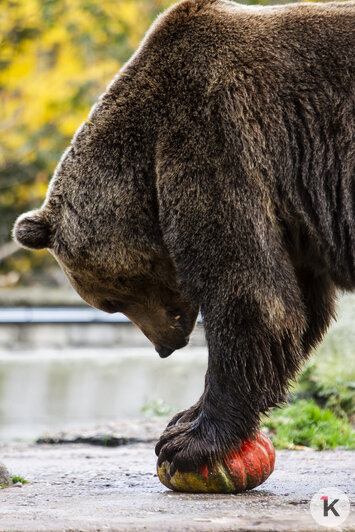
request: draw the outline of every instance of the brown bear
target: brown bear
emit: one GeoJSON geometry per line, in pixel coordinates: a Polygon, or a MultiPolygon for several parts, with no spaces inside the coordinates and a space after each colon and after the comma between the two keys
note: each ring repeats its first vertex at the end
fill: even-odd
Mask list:
{"type": "Polygon", "coordinates": [[[241,6],[225,0],[183,0],[157,19],[137,51],[90,112],[89,120],[81,125],[57,167],[42,209],[22,215],[15,224],[14,237],[21,245],[37,249],[47,247],[57,259],[75,289],[89,304],[108,312],[122,312],[138,325],[163,358],[187,343],[200,308],[210,353],[204,393],[198,403],[173,418],[156,447],[160,462],[167,458],[175,468],[186,471],[219,458],[257,430],[260,414],[284,401],[288,384],[314,346],[320,341],[333,316],[336,288],[351,289],[355,286],[354,190],[355,144],[355,3],[303,4],[269,7],[241,6]]]}

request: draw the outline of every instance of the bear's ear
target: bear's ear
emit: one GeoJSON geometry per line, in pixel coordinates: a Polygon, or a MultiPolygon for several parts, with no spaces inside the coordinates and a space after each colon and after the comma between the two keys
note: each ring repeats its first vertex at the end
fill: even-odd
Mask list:
{"type": "Polygon", "coordinates": [[[41,210],[37,210],[22,214],[16,221],[13,231],[13,237],[18,244],[24,247],[32,249],[41,249],[50,247],[51,241],[51,230],[46,218],[41,210]]]}

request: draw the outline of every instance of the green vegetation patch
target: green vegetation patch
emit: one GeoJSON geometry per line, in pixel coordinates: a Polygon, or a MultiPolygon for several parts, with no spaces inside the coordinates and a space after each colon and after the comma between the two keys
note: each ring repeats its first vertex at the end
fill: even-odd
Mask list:
{"type": "Polygon", "coordinates": [[[314,448],[319,450],[332,449],[339,447],[346,449],[355,449],[355,434],[346,418],[337,417],[329,408],[323,409],[312,399],[302,399],[281,409],[277,409],[273,410],[269,417],[264,421],[263,426],[271,432],[271,438],[276,448],[281,449],[293,448],[296,446],[305,446],[314,448]]]}
{"type": "Polygon", "coordinates": [[[20,476],[14,475],[11,476],[13,484],[15,484],[19,482],[23,484],[28,484],[29,482],[27,480],[20,476]]]}

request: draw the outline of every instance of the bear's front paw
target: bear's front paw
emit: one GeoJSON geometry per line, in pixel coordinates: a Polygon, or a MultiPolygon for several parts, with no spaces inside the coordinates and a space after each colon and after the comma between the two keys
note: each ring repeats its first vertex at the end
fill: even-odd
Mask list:
{"type": "Polygon", "coordinates": [[[205,464],[211,464],[216,461],[218,457],[223,456],[234,446],[239,445],[237,440],[232,441],[230,435],[225,427],[219,426],[218,420],[211,420],[201,414],[198,418],[190,422],[186,422],[173,425],[167,427],[156,446],[155,450],[158,457],[158,467],[165,461],[170,462],[170,471],[172,475],[177,470],[181,472],[195,471],[205,464]]]}

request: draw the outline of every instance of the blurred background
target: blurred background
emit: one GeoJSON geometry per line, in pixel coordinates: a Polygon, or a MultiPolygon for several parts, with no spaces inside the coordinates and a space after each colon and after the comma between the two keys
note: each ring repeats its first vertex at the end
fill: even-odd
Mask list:
{"type": "MultiPolygon", "coordinates": [[[[45,251],[30,252],[17,247],[11,240],[11,231],[15,218],[23,212],[41,206],[53,170],[75,131],[108,83],[134,51],[154,18],[173,1],[164,0],[2,0],[0,13],[0,438],[6,440],[17,438],[37,438],[45,431],[107,423],[113,420],[168,416],[196,401],[202,392],[207,355],[202,325],[198,324],[190,346],[161,361],[148,341],[121,315],[106,315],[87,306],[73,291],[51,255],[45,251]]],[[[319,449],[336,447],[355,448],[354,436],[355,350],[355,295],[340,296],[339,319],[316,354],[309,362],[290,395],[288,406],[281,411],[276,409],[264,423],[278,447],[312,446],[319,449]]]]}

